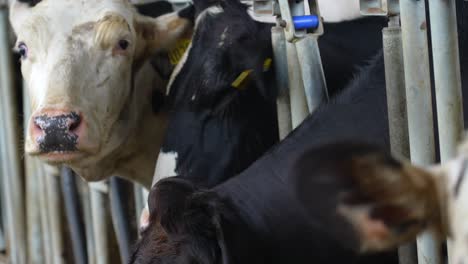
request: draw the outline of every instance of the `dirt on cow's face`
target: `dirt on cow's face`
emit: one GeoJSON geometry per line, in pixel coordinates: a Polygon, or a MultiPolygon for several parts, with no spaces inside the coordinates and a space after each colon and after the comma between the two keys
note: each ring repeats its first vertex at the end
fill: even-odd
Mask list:
{"type": "Polygon", "coordinates": [[[10,8],[10,20],[17,37],[16,49],[21,55],[21,70],[27,87],[32,110],[25,145],[26,153],[38,156],[49,163],[67,163],[77,167],[88,166],[115,152],[135,134],[136,125],[142,117],[141,98],[136,97],[136,76],[147,57],[159,50],[171,45],[190,24],[188,20],[179,17],[174,13],[152,19],[140,16],[126,0],[79,1],[43,0],[35,5],[14,1],[10,8]],[[50,128],[46,129],[37,123],[38,117],[47,120],[77,114],[79,121],[59,128],[50,128]],[[48,132],[61,130],[63,140],[43,140],[51,137],[48,132]],[[167,25],[178,24],[178,28],[169,30],[167,25]],[[151,30],[152,34],[142,34],[151,30]],[[68,137],[74,140],[65,142],[68,137]]]}

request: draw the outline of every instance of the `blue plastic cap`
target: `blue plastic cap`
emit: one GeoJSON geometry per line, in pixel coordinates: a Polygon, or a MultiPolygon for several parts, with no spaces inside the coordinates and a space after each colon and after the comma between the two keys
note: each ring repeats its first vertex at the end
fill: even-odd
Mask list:
{"type": "Polygon", "coordinates": [[[302,16],[295,16],[293,17],[293,21],[295,29],[299,30],[306,29],[315,29],[319,27],[320,20],[318,16],[316,15],[306,15],[302,16]]]}

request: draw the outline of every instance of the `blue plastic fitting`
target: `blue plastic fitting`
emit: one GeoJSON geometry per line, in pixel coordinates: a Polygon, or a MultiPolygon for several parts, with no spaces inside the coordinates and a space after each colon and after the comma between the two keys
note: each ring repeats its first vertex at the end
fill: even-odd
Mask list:
{"type": "Polygon", "coordinates": [[[294,26],[296,30],[309,29],[315,29],[319,27],[320,20],[318,16],[316,15],[305,15],[303,16],[293,16],[293,20],[294,26]]]}

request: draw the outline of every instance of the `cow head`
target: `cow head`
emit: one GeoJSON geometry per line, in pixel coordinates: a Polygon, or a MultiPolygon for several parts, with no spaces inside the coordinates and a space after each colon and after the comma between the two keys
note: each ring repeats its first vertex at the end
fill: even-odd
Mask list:
{"type": "MultiPolygon", "coordinates": [[[[26,136],[25,149],[28,154],[35,155],[50,163],[65,163],[77,167],[98,163],[100,159],[113,151],[132,135],[130,131],[136,124],[141,111],[135,91],[142,88],[135,85],[135,76],[148,56],[172,45],[190,24],[190,19],[183,18],[176,12],[153,19],[139,15],[127,0],[86,0],[82,1],[44,0],[42,1],[12,1],[10,8],[10,20],[17,37],[16,49],[21,56],[21,69],[28,90],[32,111],[26,136]]],[[[104,177],[109,175],[96,175],[96,177],[104,177]]]]}
{"type": "Polygon", "coordinates": [[[220,198],[214,193],[197,190],[191,183],[179,177],[173,177],[160,180],[153,188],[148,199],[151,226],[144,231],[132,257],[129,263],[142,264],[171,264],[176,263],[180,264],[199,263],[230,263],[226,244],[224,231],[227,225],[225,220],[220,212],[226,212],[220,198]]]}
{"type": "Polygon", "coordinates": [[[187,50],[185,56],[173,72],[168,88],[171,94],[175,95],[176,105],[180,103],[185,104],[192,101],[192,105],[220,109],[224,109],[243,93],[248,93],[254,90],[267,98],[274,100],[275,91],[274,86],[267,83],[270,79],[266,73],[271,65],[272,50],[271,45],[271,25],[263,24],[253,20],[247,12],[247,6],[236,0],[194,0],[195,12],[195,27],[191,45],[187,50]],[[250,84],[255,85],[254,89],[245,88],[250,84]]]}

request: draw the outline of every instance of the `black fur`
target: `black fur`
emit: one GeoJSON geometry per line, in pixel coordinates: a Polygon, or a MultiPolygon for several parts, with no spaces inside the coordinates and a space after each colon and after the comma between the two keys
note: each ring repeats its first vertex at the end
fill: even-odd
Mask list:
{"type": "Polygon", "coordinates": [[[42,1],[40,0],[18,0],[18,2],[25,3],[32,7],[36,5],[40,2],[42,1]]]}
{"type": "Polygon", "coordinates": [[[155,2],[135,5],[136,8],[138,12],[139,13],[143,15],[148,16],[155,18],[164,14],[166,14],[172,12],[173,10],[172,4],[167,1],[159,1],[155,2]]]}

